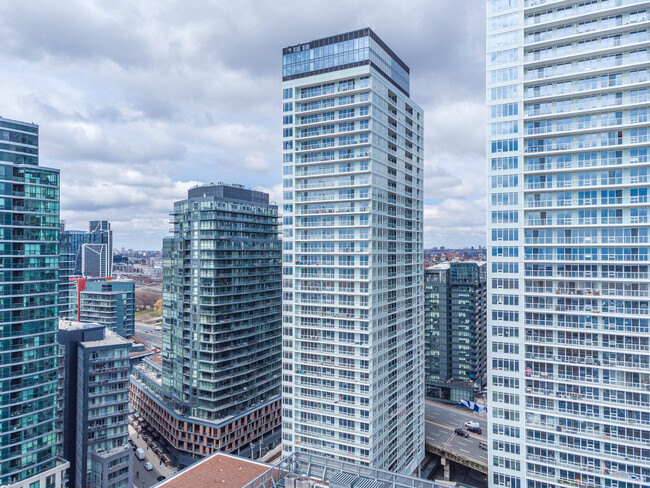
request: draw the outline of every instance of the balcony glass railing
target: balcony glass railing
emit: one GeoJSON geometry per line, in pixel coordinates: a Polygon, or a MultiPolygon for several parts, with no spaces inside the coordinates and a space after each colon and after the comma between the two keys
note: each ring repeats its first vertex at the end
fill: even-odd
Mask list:
{"type": "Polygon", "coordinates": [[[607,178],[597,178],[581,179],[577,177],[568,179],[552,181],[527,181],[523,189],[529,190],[550,189],[585,188],[592,187],[629,185],[648,184],[648,175],[641,175],[639,176],[626,176],[607,178]]]}
{"type": "MultiPolygon", "coordinates": [[[[586,2],[579,4],[575,4],[570,8],[559,9],[555,10],[549,9],[527,17],[525,24],[527,26],[533,26],[570,18],[582,16],[593,13],[600,12],[606,13],[610,10],[622,6],[633,5],[643,3],[641,0],[613,0],[607,3],[607,9],[600,10],[596,2],[586,2]]],[[[587,32],[598,29],[604,29],[618,26],[623,24],[621,17],[610,17],[599,22],[587,23],[575,27],[578,33],[587,32]]],[[[530,8],[542,5],[548,5],[552,7],[554,3],[559,3],[558,0],[526,0],[525,7],[530,8]]],[[[646,17],[639,17],[640,22],[646,17]]],[[[626,23],[633,23],[628,18],[626,23]]]]}

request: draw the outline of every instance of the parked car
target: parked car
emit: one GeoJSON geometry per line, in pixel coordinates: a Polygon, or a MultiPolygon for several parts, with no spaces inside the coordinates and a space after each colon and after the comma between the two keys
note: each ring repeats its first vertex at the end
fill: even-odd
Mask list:
{"type": "Polygon", "coordinates": [[[488,448],[486,443],[484,442],[479,442],[479,444],[478,444],[480,449],[487,450],[488,448]]]}
{"type": "Polygon", "coordinates": [[[144,463],[144,468],[148,471],[149,471],[153,470],[153,466],[151,462],[148,461],[144,463]]]}
{"type": "Polygon", "coordinates": [[[482,433],[482,430],[478,427],[469,427],[466,429],[470,432],[475,433],[479,435],[483,434],[482,433]]]}
{"type": "Polygon", "coordinates": [[[460,428],[456,428],[458,429],[455,429],[455,433],[458,435],[466,438],[470,436],[469,435],[467,432],[460,428]]]}
{"type": "Polygon", "coordinates": [[[166,478],[165,476],[161,475],[157,477],[157,481],[160,481],[158,482],[165,480],[166,478]]]}

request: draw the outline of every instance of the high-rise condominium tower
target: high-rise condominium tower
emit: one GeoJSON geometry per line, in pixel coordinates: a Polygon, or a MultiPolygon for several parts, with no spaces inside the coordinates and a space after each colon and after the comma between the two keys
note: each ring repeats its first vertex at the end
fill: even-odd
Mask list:
{"type": "Polygon", "coordinates": [[[59,170],[38,166],[38,127],[32,124],[0,118],[0,197],[3,217],[0,226],[0,290],[2,297],[0,324],[0,485],[15,488],[61,487],[68,464],[57,456],[62,432],[57,405],[58,387],[57,299],[59,220],[59,170]]]}
{"type": "Polygon", "coordinates": [[[650,334],[648,326],[648,114],[650,81],[648,1],[628,0],[489,0],[488,6],[488,171],[489,319],[490,486],[545,488],[564,486],[638,488],[650,486],[650,334]]]}
{"type": "Polygon", "coordinates": [[[484,385],[486,366],[486,291],[487,263],[475,261],[439,263],[425,269],[425,346],[426,396],[437,398],[458,402],[464,400],[473,401],[476,390],[484,385]]]}
{"type": "Polygon", "coordinates": [[[423,275],[422,235],[423,189],[423,112],[409,97],[409,68],[368,28],[283,49],[283,414],[283,455],[297,449],[409,474],[416,468],[424,456],[423,275]]]}
{"type": "Polygon", "coordinates": [[[131,448],[128,443],[129,405],[129,377],[131,342],[110,331],[106,326],[95,323],[70,322],[61,320],[59,324],[59,343],[62,349],[65,367],[64,396],[65,411],[63,424],[65,431],[64,455],[73,465],[68,474],[68,486],[76,488],[131,488],[131,448]]]}
{"type": "Polygon", "coordinates": [[[170,447],[173,462],[181,468],[217,450],[252,456],[268,447],[279,443],[280,433],[281,309],[281,244],[278,234],[278,213],[276,204],[270,204],[268,194],[235,185],[216,184],[190,188],[187,200],[176,202],[172,214],[173,236],[165,239],[163,245],[163,340],[162,367],[146,362],[134,369],[131,390],[132,404],[170,447]]]}
{"type": "Polygon", "coordinates": [[[110,330],[123,337],[128,338],[133,337],[135,326],[135,283],[131,280],[118,280],[95,278],[74,280],[77,287],[79,299],[78,314],[79,320],[83,322],[94,322],[105,326],[110,330]]]}

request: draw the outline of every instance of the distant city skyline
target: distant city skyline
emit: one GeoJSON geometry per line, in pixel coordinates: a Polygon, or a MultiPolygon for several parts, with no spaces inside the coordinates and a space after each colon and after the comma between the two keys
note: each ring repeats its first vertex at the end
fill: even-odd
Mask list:
{"type": "Polygon", "coordinates": [[[34,6],[6,3],[0,6],[0,39],[5,47],[0,55],[4,75],[0,83],[0,116],[36,122],[40,127],[40,157],[43,165],[61,169],[61,215],[70,230],[85,230],[89,220],[105,219],[112,223],[116,248],[161,249],[162,238],[169,233],[168,213],[174,201],[182,199],[190,186],[209,182],[241,183],[250,188],[266,189],[278,204],[281,198],[281,111],[278,103],[280,58],[278,51],[285,45],[369,26],[398,52],[406,53],[405,60],[415,74],[411,82],[425,113],[425,247],[457,247],[485,245],[484,121],[484,3],[435,1],[359,2],[355,8],[336,0],[314,17],[310,9],[295,9],[291,2],[279,1],[269,5],[250,2],[180,5],[116,2],[109,7],[96,2],[34,6]]]}

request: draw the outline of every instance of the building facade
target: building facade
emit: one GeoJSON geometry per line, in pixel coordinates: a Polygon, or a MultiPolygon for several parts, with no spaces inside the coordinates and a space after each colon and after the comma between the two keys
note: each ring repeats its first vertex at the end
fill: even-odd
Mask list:
{"type": "Polygon", "coordinates": [[[233,185],[203,185],[189,190],[188,199],[175,203],[172,218],[174,233],[163,242],[163,349],[160,369],[149,363],[134,368],[132,395],[134,405],[143,418],[157,430],[169,445],[173,462],[181,466],[187,465],[217,449],[244,454],[250,453],[252,445],[261,442],[266,446],[279,443],[280,428],[279,419],[271,415],[268,424],[262,426],[260,419],[267,417],[269,407],[279,408],[281,357],[281,242],[278,236],[277,206],[269,203],[268,194],[233,185]]]}
{"type": "Polygon", "coordinates": [[[486,323],[486,295],[487,263],[467,261],[440,263],[425,269],[425,352],[426,396],[456,402],[464,400],[472,401],[485,382],[487,354],[486,323]]]}
{"type": "Polygon", "coordinates": [[[81,277],[81,268],[80,263],[81,247],[84,241],[86,233],[82,231],[66,230],[64,221],[62,220],[60,230],[59,263],[59,304],[58,309],[59,317],[64,319],[73,320],[77,318],[77,294],[76,283],[71,279],[81,277]]]}
{"type": "Polygon", "coordinates": [[[65,367],[64,406],[64,455],[72,464],[69,474],[68,486],[78,488],[114,488],[131,487],[132,469],[132,449],[128,443],[129,403],[129,376],[131,343],[111,331],[102,324],[61,321],[59,329],[59,343],[62,347],[65,367]]]}
{"type": "MultiPolygon", "coordinates": [[[[122,337],[131,338],[134,333],[135,311],[135,283],[130,280],[84,279],[83,284],[83,290],[79,290],[79,320],[83,322],[95,322],[103,325],[122,337]]],[[[82,284],[82,280],[77,280],[78,286],[82,284]]]]}
{"type": "Polygon", "coordinates": [[[650,336],[648,326],[648,105],[649,75],[648,35],[650,2],[634,0],[489,0],[487,25],[488,163],[489,356],[490,446],[491,486],[546,488],[562,486],[640,488],[650,485],[650,336]]]}
{"type": "Polygon", "coordinates": [[[422,220],[423,204],[423,112],[409,97],[409,69],[371,29],[360,30],[284,48],[283,52],[283,456],[298,450],[409,474],[415,470],[424,456],[424,357],[422,220]]]}
{"type": "Polygon", "coordinates": [[[113,249],[113,237],[109,221],[103,220],[89,221],[89,229],[86,235],[86,242],[82,243],[81,254],[81,266],[82,276],[87,277],[112,277],[113,249]]]}
{"type": "Polygon", "coordinates": [[[88,277],[111,277],[113,264],[113,239],[109,221],[103,220],[89,221],[89,231],[65,230],[65,221],[61,222],[60,232],[59,261],[59,317],[69,320],[78,320],[78,292],[77,285],[73,280],[88,277]]]}
{"type": "Polygon", "coordinates": [[[0,117],[0,196],[3,218],[0,227],[0,288],[2,296],[0,326],[0,484],[18,488],[61,487],[68,464],[60,457],[61,427],[58,421],[58,371],[57,317],[59,222],[59,170],[38,166],[38,126],[0,117]]]}

